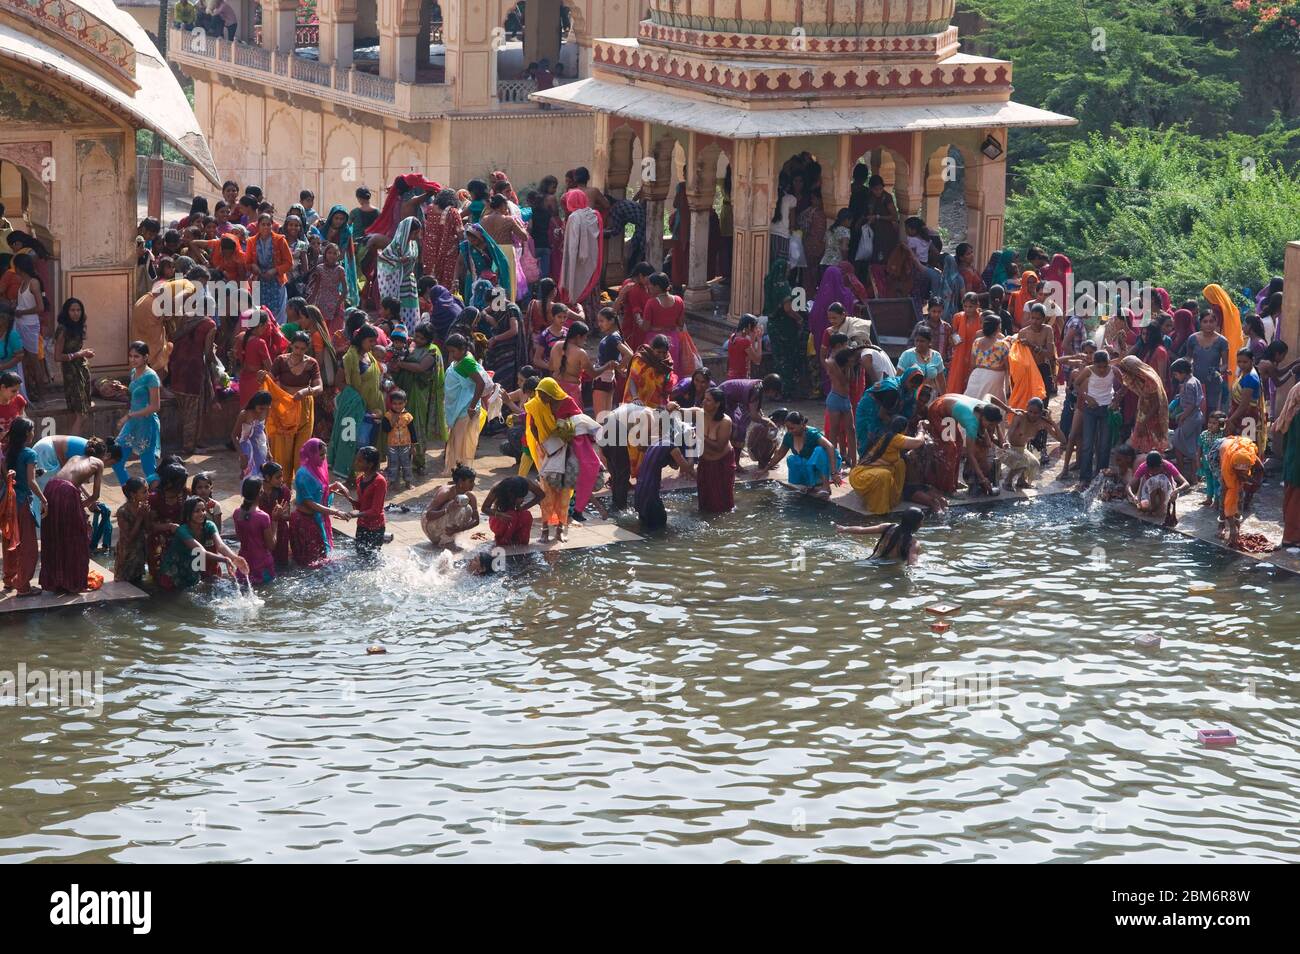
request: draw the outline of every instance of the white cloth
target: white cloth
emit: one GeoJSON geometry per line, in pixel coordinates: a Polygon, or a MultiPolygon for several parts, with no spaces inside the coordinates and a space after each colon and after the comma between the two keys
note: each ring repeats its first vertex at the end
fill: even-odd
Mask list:
{"type": "Polygon", "coordinates": [[[965,396],[982,399],[987,395],[992,395],[1004,401],[1008,395],[1008,373],[1004,371],[997,371],[986,368],[976,368],[971,372],[965,392],[965,396]]]}

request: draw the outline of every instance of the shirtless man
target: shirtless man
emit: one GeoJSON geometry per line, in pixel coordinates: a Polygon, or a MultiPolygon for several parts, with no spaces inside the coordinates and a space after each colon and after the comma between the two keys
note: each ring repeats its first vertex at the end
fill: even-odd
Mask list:
{"type": "Polygon", "coordinates": [[[1137,509],[1152,516],[1164,516],[1164,525],[1170,527],[1177,525],[1176,498],[1190,489],[1190,485],[1174,464],[1166,460],[1160,452],[1152,451],[1146,455],[1144,462],[1136,468],[1130,490],[1137,489],[1137,509]]]}
{"type": "Polygon", "coordinates": [[[478,525],[480,518],[476,497],[472,492],[476,479],[476,471],[464,464],[459,464],[452,470],[451,481],[435,492],[422,519],[422,528],[433,546],[455,551],[461,549],[454,542],[455,535],[478,525]]]}
{"type": "Polygon", "coordinates": [[[99,456],[73,456],[48,478],[47,482],[59,479],[67,481],[81,492],[82,504],[83,508],[89,511],[93,510],[99,502],[105,461],[99,456]],[[84,488],[87,483],[91,484],[90,493],[86,492],[84,488]]]}
{"type": "Polygon", "coordinates": [[[574,186],[582,190],[587,196],[590,206],[600,214],[602,221],[607,220],[611,207],[609,201],[602,191],[591,186],[589,170],[585,167],[579,167],[573,170],[573,178],[574,186]]]}
{"type": "Polygon", "coordinates": [[[860,351],[844,346],[823,361],[830,381],[830,390],[826,398],[826,409],[828,421],[827,437],[848,463],[849,469],[857,465],[857,443],[853,425],[854,411],[851,399],[852,387],[860,372],[860,351]]]}
{"type": "Polygon", "coordinates": [[[1006,435],[1007,444],[999,449],[999,458],[1004,467],[1002,482],[1003,489],[1026,489],[1037,477],[1041,468],[1040,460],[1029,449],[1028,445],[1043,433],[1053,436],[1059,443],[1058,454],[1066,439],[1062,432],[1046,413],[1043,401],[1038,398],[1031,398],[1025,411],[1014,409],[994,396],[992,401],[1007,414],[1006,435]]]}
{"type": "Polygon", "coordinates": [[[516,240],[524,246],[530,237],[527,229],[509,213],[509,200],[502,194],[495,194],[489,201],[489,210],[481,216],[480,223],[489,236],[499,245],[513,246],[516,240]]]}
{"type": "Polygon", "coordinates": [[[1052,326],[1047,323],[1047,313],[1045,305],[1039,301],[1029,305],[1029,315],[1027,325],[1021,329],[1017,337],[1030,348],[1049,397],[1056,395],[1055,372],[1056,359],[1055,336],[1052,326]]]}

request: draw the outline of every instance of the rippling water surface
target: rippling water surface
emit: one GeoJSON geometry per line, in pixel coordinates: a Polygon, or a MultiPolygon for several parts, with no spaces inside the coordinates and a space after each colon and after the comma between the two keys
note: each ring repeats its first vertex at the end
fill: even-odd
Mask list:
{"type": "Polygon", "coordinates": [[[1203,544],[1119,518],[1085,514],[1075,498],[955,512],[923,530],[925,554],[916,568],[871,565],[862,541],[833,535],[829,507],[774,488],[745,492],[738,513],[706,522],[675,499],[668,535],[637,544],[519,560],[507,574],[486,579],[392,552],[379,570],[348,565],[282,579],[257,602],[228,591],[0,622],[0,668],[103,670],[104,713],[34,708],[0,708],[0,860],[192,861],[457,859],[476,860],[768,860],[1079,861],[1295,860],[1300,843],[1300,704],[1296,703],[1297,582],[1203,544]],[[1198,748],[1195,728],[1230,725],[1241,739],[1233,750],[1198,748]],[[935,634],[923,605],[939,600],[960,606],[948,633],[935,634]],[[1132,641],[1143,631],[1163,634],[1163,648],[1142,651],[1132,641]],[[1215,583],[1205,595],[1188,593],[1191,582],[1215,583]],[[388,654],[364,654],[377,637],[388,654]]]}

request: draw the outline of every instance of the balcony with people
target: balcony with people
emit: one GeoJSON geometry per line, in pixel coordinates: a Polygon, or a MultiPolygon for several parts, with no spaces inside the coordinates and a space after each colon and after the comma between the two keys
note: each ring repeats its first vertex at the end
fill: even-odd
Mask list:
{"type": "Polygon", "coordinates": [[[209,5],[182,19],[174,14],[168,39],[170,59],[184,70],[214,73],[228,82],[262,83],[267,89],[318,98],[337,105],[409,121],[433,118],[455,112],[489,110],[536,110],[541,107],[528,101],[529,94],[577,78],[580,59],[573,16],[559,0],[525,0],[512,4],[497,0],[501,16],[471,18],[462,0],[444,0],[445,6],[433,0],[266,0],[209,0],[209,5]]]}

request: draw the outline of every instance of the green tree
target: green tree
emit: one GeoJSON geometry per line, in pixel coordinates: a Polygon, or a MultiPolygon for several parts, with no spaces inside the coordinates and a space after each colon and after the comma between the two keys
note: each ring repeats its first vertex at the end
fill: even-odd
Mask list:
{"type": "Polygon", "coordinates": [[[1285,149],[1299,133],[1275,130],[1262,137],[1231,135],[1211,142],[1177,130],[1132,129],[1105,136],[1096,132],[1055,152],[1051,158],[1024,167],[1021,191],[1009,197],[1007,216],[1008,244],[1022,248],[1032,242],[1069,254],[1078,278],[1093,281],[1143,281],[1167,288],[1176,299],[1198,294],[1205,284],[1216,281],[1238,294],[1245,288],[1259,289],[1272,275],[1281,274],[1286,243],[1300,237],[1300,176],[1269,157],[1285,149]]]}
{"type": "Polygon", "coordinates": [[[1053,131],[1026,130],[1015,135],[1012,158],[1023,163],[1041,158],[1049,144],[1116,127],[1159,127],[1188,122],[1194,132],[1215,136],[1232,127],[1233,111],[1240,99],[1240,87],[1233,76],[1235,49],[1219,47],[1214,38],[1240,35],[1241,19],[1226,2],[1218,12],[1213,5],[1184,0],[994,0],[965,0],[963,7],[980,15],[985,25],[976,38],[991,46],[996,55],[1013,61],[1016,96],[1027,103],[1074,116],[1081,122],[1077,129],[1053,131]]]}

